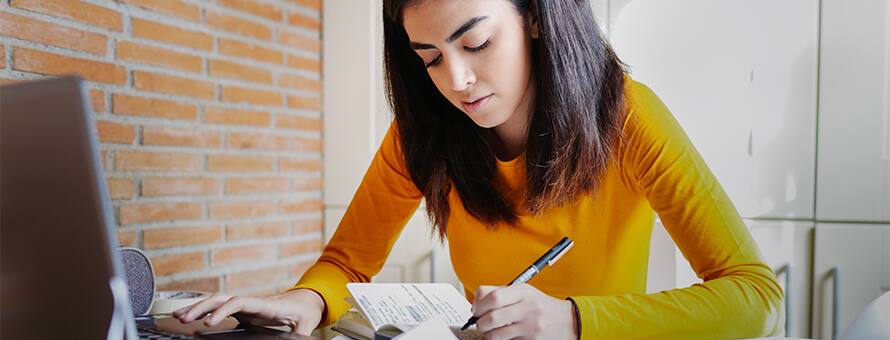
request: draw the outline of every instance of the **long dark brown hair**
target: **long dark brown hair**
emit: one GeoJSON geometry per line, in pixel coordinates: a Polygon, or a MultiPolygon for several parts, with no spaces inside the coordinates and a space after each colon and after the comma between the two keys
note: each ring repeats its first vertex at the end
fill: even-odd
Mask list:
{"type": "Polygon", "coordinates": [[[624,105],[624,67],[597,25],[587,0],[510,0],[519,15],[536,20],[540,36],[532,42],[532,75],[536,92],[527,133],[525,164],[526,182],[523,207],[516,206],[495,188],[496,156],[491,144],[492,130],[479,127],[464,113],[448,101],[436,88],[422,61],[410,47],[407,34],[402,24],[402,13],[405,7],[422,0],[384,0],[384,55],[387,94],[394,113],[400,145],[411,179],[425,197],[428,215],[443,239],[451,209],[448,198],[453,188],[468,213],[491,228],[502,222],[513,225],[521,213],[538,214],[547,209],[575,200],[581,195],[594,192],[620,137],[624,105]]]}

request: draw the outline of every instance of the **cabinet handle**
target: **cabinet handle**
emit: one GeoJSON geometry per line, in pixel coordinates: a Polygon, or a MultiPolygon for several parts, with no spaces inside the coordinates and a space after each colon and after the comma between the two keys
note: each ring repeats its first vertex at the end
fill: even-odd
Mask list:
{"type": "Polygon", "coordinates": [[[839,307],[840,275],[838,267],[832,267],[827,274],[829,278],[833,279],[832,300],[832,339],[838,338],[837,337],[839,325],[839,307]]]}
{"type": "Polygon", "coordinates": [[[778,276],[784,274],[785,288],[784,302],[785,306],[785,332],[786,336],[790,336],[791,330],[791,314],[792,307],[791,300],[792,295],[791,276],[791,265],[792,264],[788,263],[775,270],[775,275],[778,276]]]}

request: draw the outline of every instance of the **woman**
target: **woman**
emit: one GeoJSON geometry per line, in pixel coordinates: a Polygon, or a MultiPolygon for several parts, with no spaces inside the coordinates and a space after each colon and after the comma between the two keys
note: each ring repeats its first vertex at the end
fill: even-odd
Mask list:
{"type": "Polygon", "coordinates": [[[211,325],[234,313],[257,322],[291,325],[296,332],[306,334],[320,324],[330,324],[347,310],[345,283],[368,281],[381,267],[401,229],[423,198],[438,235],[449,240],[454,268],[472,301],[478,329],[493,340],[520,337],[559,339],[590,338],[733,338],[771,335],[780,332],[782,292],[731,202],[666,107],[651,90],[625,76],[623,67],[597,27],[585,0],[384,0],[384,18],[387,84],[395,119],[336,232],[320,258],[288,293],[263,298],[215,296],[175,315],[188,322],[212,310],[211,325]],[[649,295],[645,294],[649,242],[655,212],[704,283],[649,295]],[[528,284],[501,287],[564,235],[576,241],[574,249],[528,284]]]}

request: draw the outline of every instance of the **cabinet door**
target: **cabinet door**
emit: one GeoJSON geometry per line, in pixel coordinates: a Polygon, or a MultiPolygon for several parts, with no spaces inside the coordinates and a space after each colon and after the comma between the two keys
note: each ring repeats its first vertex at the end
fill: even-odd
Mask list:
{"type": "Polygon", "coordinates": [[[769,0],[741,1],[682,0],[667,1],[652,0],[609,0],[611,39],[618,54],[630,67],[632,76],[652,88],[672,111],[744,217],[812,217],[814,190],[817,34],[818,3],[810,0],[776,1],[769,0]]]}
{"type": "Polygon", "coordinates": [[[879,297],[885,289],[883,285],[883,276],[889,271],[883,255],[885,246],[884,241],[890,233],[890,225],[846,224],[830,224],[816,223],[813,280],[812,338],[831,338],[833,333],[832,320],[836,309],[839,324],[838,335],[848,325],[869,302],[879,297]],[[834,305],[833,289],[837,289],[837,305],[834,305]],[[836,269],[836,276],[832,275],[832,269],[836,269]]]}
{"type": "Polygon", "coordinates": [[[890,222],[890,0],[823,0],[820,81],[818,184],[817,216],[820,220],[843,221],[865,221],[890,222]]]}
{"type": "MultiPolygon", "coordinates": [[[[810,299],[811,255],[813,247],[813,232],[814,228],[811,222],[782,221],[756,221],[746,220],[749,230],[758,246],[764,260],[773,270],[778,272],[777,277],[778,282],[786,293],[786,314],[787,318],[785,335],[795,337],[808,337],[810,332],[810,299]]],[[[675,246],[676,270],[676,287],[687,287],[701,282],[680,251],[675,246]]]]}
{"type": "Polygon", "coordinates": [[[810,313],[811,307],[810,298],[811,294],[810,285],[814,228],[812,222],[798,222],[784,221],[778,222],[756,221],[747,221],[749,229],[767,264],[777,272],[777,278],[778,282],[785,292],[786,322],[786,331],[785,336],[807,338],[810,333],[810,313]]]}

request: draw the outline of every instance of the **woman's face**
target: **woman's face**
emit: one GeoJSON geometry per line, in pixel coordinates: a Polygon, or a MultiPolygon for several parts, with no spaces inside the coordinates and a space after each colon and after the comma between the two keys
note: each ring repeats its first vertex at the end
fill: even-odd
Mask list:
{"type": "Polygon", "coordinates": [[[504,0],[425,0],[406,8],[403,13],[403,23],[414,51],[419,55],[438,90],[455,106],[464,112],[480,127],[491,128],[513,121],[522,126],[526,123],[533,95],[530,76],[531,72],[531,43],[532,33],[525,19],[516,11],[511,2],[504,0]]]}

